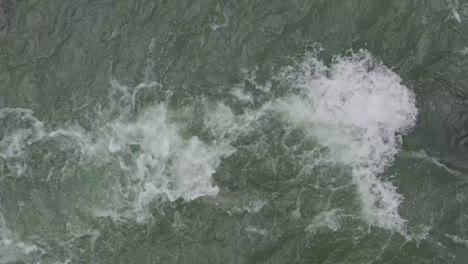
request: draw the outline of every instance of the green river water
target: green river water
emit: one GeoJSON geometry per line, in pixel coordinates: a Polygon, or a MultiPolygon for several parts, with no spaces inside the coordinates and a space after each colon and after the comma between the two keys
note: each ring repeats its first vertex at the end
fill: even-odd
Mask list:
{"type": "Polygon", "coordinates": [[[236,263],[419,264],[468,263],[468,2],[464,0],[240,0],[236,1],[198,0],[0,0],[0,264],[27,263],[236,263]]]}

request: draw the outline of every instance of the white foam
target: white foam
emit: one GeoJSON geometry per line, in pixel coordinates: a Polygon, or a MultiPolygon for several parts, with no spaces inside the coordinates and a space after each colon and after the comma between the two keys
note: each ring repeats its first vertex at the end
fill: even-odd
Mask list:
{"type": "Polygon", "coordinates": [[[453,9],[452,12],[455,19],[460,23],[462,22],[460,15],[456,9],[453,9]]]}
{"type": "Polygon", "coordinates": [[[468,55],[468,47],[465,47],[460,50],[459,51],[460,54],[464,56],[468,55]]]}
{"type": "Polygon", "coordinates": [[[126,164],[133,169],[133,178],[141,182],[142,191],[139,197],[142,204],[146,204],[156,196],[163,194],[171,201],[181,198],[189,201],[201,196],[217,194],[219,188],[212,186],[211,177],[219,163],[222,156],[230,154],[233,150],[230,146],[221,144],[214,146],[207,145],[194,136],[187,138],[183,137],[180,130],[180,125],[169,120],[167,106],[160,104],[145,111],[137,120],[128,122],[124,121],[113,122],[107,127],[104,138],[99,139],[107,141],[107,150],[111,153],[122,154],[131,153],[131,147],[138,146],[138,153],[133,154],[131,164],[126,164]]]}
{"type": "MultiPolygon", "coordinates": [[[[401,144],[401,138],[398,134],[406,133],[415,124],[417,112],[414,94],[402,84],[400,78],[365,52],[360,52],[349,57],[336,57],[330,68],[310,54],[297,65],[285,68],[276,78],[292,89],[290,93],[281,98],[267,102],[258,109],[243,109],[243,115],[235,115],[229,107],[222,103],[205,105],[203,130],[208,131],[214,139],[209,143],[187,133],[185,123],[177,120],[191,119],[191,109],[171,111],[166,103],[157,103],[141,111],[136,106],[138,92],[145,89],[157,89],[161,87],[158,83],[149,81],[132,88],[121,84],[115,80],[110,81],[113,91],[107,107],[101,109],[91,132],[76,126],[63,127],[53,131],[45,132],[42,124],[27,110],[1,110],[0,120],[8,115],[19,113],[18,119],[29,122],[26,130],[17,130],[21,136],[15,139],[15,133],[8,133],[0,143],[0,149],[4,159],[22,157],[24,148],[43,137],[72,139],[67,144],[76,144],[90,164],[98,166],[100,162],[118,164],[126,181],[119,181],[118,177],[109,183],[109,189],[115,190],[116,194],[111,200],[116,203],[103,208],[96,208],[96,215],[122,219],[129,217],[142,221],[150,217],[148,208],[157,199],[172,201],[179,199],[189,201],[204,196],[215,196],[220,190],[211,180],[223,157],[233,154],[235,150],[231,145],[239,137],[259,129],[259,121],[267,115],[280,115],[285,123],[300,127],[307,131],[323,146],[328,148],[332,161],[349,167],[361,198],[363,217],[369,224],[405,233],[405,220],[398,214],[398,208],[403,199],[391,182],[381,180],[379,176],[391,163],[401,144]],[[190,113],[188,117],[181,118],[186,112],[190,113]]],[[[253,101],[252,94],[233,89],[233,94],[246,103],[253,101]]],[[[254,72],[246,72],[247,81],[257,86],[254,72]]],[[[260,92],[268,93],[272,87],[269,81],[265,86],[258,88],[260,92]]]]}
{"type": "Polygon", "coordinates": [[[16,233],[12,232],[7,226],[4,217],[2,213],[0,213],[0,264],[4,264],[11,263],[18,261],[27,261],[31,264],[35,254],[40,256],[46,254],[45,250],[44,250],[33,244],[24,242],[19,239],[16,233]]]}
{"type": "Polygon", "coordinates": [[[446,164],[441,163],[439,159],[428,155],[425,150],[422,150],[418,151],[411,151],[403,152],[400,154],[408,157],[420,159],[442,168],[448,172],[454,175],[460,174],[459,173],[459,172],[455,170],[451,169],[445,165],[446,164]]]}
{"type": "Polygon", "coordinates": [[[267,102],[258,109],[244,109],[244,113],[240,115],[235,115],[230,107],[222,103],[218,103],[213,105],[206,105],[205,109],[206,115],[204,119],[204,127],[217,141],[221,141],[227,144],[232,144],[237,139],[261,128],[260,119],[261,119],[270,113],[274,113],[275,111],[273,102],[267,102]]]}
{"type": "Polygon", "coordinates": [[[293,94],[278,100],[279,110],[283,112],[284,120],[305,128],[322,145],[327,147],[334,161],[348,166],[352,171],[353,178],[360,194],[362,206],[362,216],[369,224],[405,233],[405,220],[398,214],[398,208],[403,198],[391,183],[380,179],[379,176],[392,162],[401,145],[401,134],[408,132],[416,122],[417,111],[414,94],[402,84],[399,77],[380,63],[374,61],[369,53],[362,51],[349,57],[336,57],[330,67],[310,55],[293,67],[286,67],[278,78],[294,89],[293,94]]]}
{"type": "Polygon", "coordinates": [[[215,31],[221,28],[224,28],[228,26],[229,22],[229,18],[226,13],[221,11],[221,8],[218,4],[215,9],[216,9],[216,12],[220,15],[222,14],[224,18],[224,22],[221,24],[216,24],[217,20],[218,22],[218,17],[216,17],[214,23],[210,26],[213,31],[215,31]]]}
{"type": "Polygon", "coordinates": [[[465,245],[463,246],[468,247],[468,239],[463,238],[457,235],[455,235],[445,234],[445,236],[449,238],[454,242],[458,244],[465,245]]]}
{"type": "Polygon", "coordinates": [[[325,227],[331,230],[336,232],[340,229],[340,225],[339,220],[340,220],[339,211],[338,209],[333,209],[328,211],[324,211],[319,214],[315,216],[311,224],[310,224],[306,227],[306,231],[313,233],[315,233],[316,232],[318,228],[325,227]]]}
{"type": "Polygon", "coordinates": [[[453,17],[457,22],[461,23],[462,21],[461,17],[457,9],[460,7],[458,0],[453,0],[448,2],[448,5],[451,9],[453,17]]]}
{"type": "Polygon", "coordinates": [[[20,176],[24,174],[27,169],[27,164],[25,154],[25,150],[32,144],[42,139],[45,135],[43,124],[33,116],[33,112],[29,109],[15,108],[5,108],[0,110],[0,122],[3,123],[3,133],[0,139],[0,158],[4,160],[9,170],[14,173],[14,176],[20,176]]]}
{"type": "Polygon", "coordinates": [[[250,213],[256,213],[260,212],[263,208],[265,206],[266,202],[262,200],[252,200],[244,204],[239,205],[241,206],[236,206],[230,211],[238,213],[242,213],[246,211],[250,213]]]}
{"type": "Polygon", "coordinates": [[[268,235],[268,231],[265,229],[260,229],[256,227],[252,226],[247,226],[245,229],[246,232],[255,234],[263,236],[267,236],[268,235]]]}
{"type": "Polygon", "coordinates": [[[66,126],[47,131],[41,122],[35,118],[30,110],[18,109],[4,109],[0,111],[0,120],[10,118],[15,122],[22,122],[20,128],[14,127],[4,135],[0,143],[0,157],[9,162],[19,173],[23,173],[27,165],[25,151],[31,144],[45,138],[52,139],[58,144],[67,144],[80,151],[80,166],[90,167],[119,163],[125,181],[119,180],[119,176],[109,175],[96,175],[96,177],[106,177],[109,185],[107,189],[109,202],[105,207],[95,208],[95,216],[107,216],[117,220],[130,217],[143,222],[151,216],[148,210],[152,202],[158,199],[174,201],[180,198],[188,202],[200,197],[217,195],[219,188],[213,184],[212,178],[223,157],[231,154],[236,150],[221,139],[214,142],[204,142],[197,137],[184,134],[185,123],[173,121],[173,114],[165,103],[154,104],[137,115],[136,110],[136,94],[143,89],[158,89],[158,84],[154,82],[143,83],[133,88],[127,87],[112,79],[111,84],[113,88],[107,108],[101,108],[91,131],[87,131],[79,126],[66,126]]]}
{"type": "Polygon", "coordinates": [[[236,98],[242,102],[247,103],[253,104],[254,99],[251,93],[247,92],[245,92],[239,87],[235,87],[237,88],[232,89],[231,94],[236,97],[236,98]]]}
{"type": "MultiPolygon", "coordinates": [[[[235,149],[228,144],[221,142],[205,143],[195,136],[183,136],[184,124],[178,123],[172,120],[166,103],[162,103],[151,106],[139,115],[136,119],[118,118],[109,122],[102,128],[96,143],[87,147],[91,149],[90,153],[99,153],[103,151],[119,157],[121,169],[131,174],[129,186],[124,186],[123,191],[128,192],[125,197],[135,197],[135,200],[131,201],[134,214],[138,221],[144,221],[148,216],[148,208],[154,200],[160,198],[174,201],[180,198],[189,201],[204,196],[215,196],[219,191],[212,181],[212,176],[220,163],[222,157],[232,154],[235,149]]],[[[122,88],[122,86],[114,81],[113,85],[122,88]]],[[[135,101],[134,96],[128,96],[133,103],[135,101]]]]}

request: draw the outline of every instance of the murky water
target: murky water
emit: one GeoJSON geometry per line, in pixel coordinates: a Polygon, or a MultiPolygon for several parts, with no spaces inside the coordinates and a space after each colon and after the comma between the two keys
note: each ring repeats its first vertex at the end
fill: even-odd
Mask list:
{"type": "Polygon", "coordinates": [[[468,145],[467,140],[468,2],[455,0],[371,1],[272,1],[152,1],[146,0],[58,1],[0,0],[0,263],[465,263],[468,256],[468,145]]]}

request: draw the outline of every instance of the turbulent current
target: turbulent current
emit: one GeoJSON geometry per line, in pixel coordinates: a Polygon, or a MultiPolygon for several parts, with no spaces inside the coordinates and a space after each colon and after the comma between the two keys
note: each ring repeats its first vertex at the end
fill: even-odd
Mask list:
{"type": "Polygon", "coordinates": [[[468,131],[468,78],[468,3],[456,0],[410,1],[210,1],[118,1],[30,1],[0,0],[0,264],[27,263],[418,263],[467,263],[468,251],[468,131]]]}

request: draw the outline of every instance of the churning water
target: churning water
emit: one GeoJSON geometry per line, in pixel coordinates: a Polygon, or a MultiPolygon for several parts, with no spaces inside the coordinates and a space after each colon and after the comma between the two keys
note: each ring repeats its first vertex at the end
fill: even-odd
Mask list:
{"type": "Polygon", "coordinates": [[[468,255],[467,121],[468,4],[461,1],[220,1],[26,1],[0,0],[0,263],[464,263],[468,255]]]}

